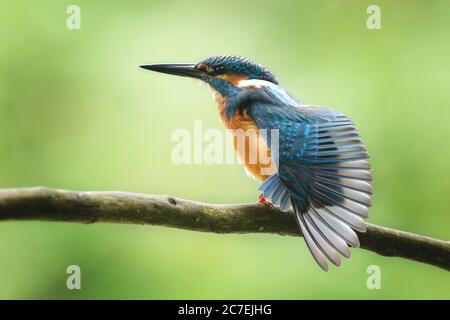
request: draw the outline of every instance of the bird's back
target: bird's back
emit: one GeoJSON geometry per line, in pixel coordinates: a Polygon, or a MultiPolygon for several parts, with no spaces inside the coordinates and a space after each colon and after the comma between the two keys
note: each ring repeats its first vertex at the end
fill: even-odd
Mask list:
{"type": "Polygon", "coordinates": [[[368,217],[368,208],[371,204],[372,189],[370,184],[371,176],[367,152],[353,122],[343,114],[321,107],[302,105],[278,85],[270,84],[262,88],[249,88],[231,99],[228,106],[233,110],[232,118],[238,126],[245,114],[245,121],[260,131],[265,129],[264,147],[272,150],[272,162],[275,163],[276,172],[262,177],[264,181],[260,188],[265,198],[283,210],[293,209],[308,246],[315,259],[323,269],[327,270],[327,259],[337,266],[341,263],[339,254],[349,257],[350,253],[348,246],[359,246],[359,240],[354,230],[365,231],[364,219],[368,217]],[[273,132],[277,132],[275,142],[273,132]]]}

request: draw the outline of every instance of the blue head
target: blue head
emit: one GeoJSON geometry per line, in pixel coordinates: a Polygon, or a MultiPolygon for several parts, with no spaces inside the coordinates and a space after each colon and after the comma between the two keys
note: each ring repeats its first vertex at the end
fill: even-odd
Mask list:
{"type": "Polygon", "coordinates": [[[209,57],[196,64],[169,64],[145,65],[140,67],[154,71],[200,79],[204,81],[225,97],[232,95],[238,90],[239,82],[243,80],[262,80],[277,84],[278,82],[272,73],[264,67],[245,58],[237,56],[215,56],[209,57]]]}

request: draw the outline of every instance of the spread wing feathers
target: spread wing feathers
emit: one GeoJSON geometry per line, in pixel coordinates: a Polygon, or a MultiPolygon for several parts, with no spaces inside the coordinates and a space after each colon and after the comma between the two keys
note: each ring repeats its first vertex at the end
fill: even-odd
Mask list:
{"type": "MultiPolygon", "coordinates": [[[[259,188],[266,199],[281,210],[286,211],[292,208],[307,245],[314,258],[324,271],[328,270],[327,259],[337,266],[341,264],[340,254],[347,258],[351,255],[349,246],[359,247],[358,237],[354,230],[362,232],[366,230],[364,219],[368,217],[368,209],[371,205],[372,188],[370,183],[372,180],[367,152],[352,121],[344,115],[336,115],[333,120],[314,124],[304,124],[299,130],[288,150],[284,149],[280,152],[279,169],[278,173],[265,180],[259,188]]],[[[280,140],[283,135],[281,127],[280,140]]]]}

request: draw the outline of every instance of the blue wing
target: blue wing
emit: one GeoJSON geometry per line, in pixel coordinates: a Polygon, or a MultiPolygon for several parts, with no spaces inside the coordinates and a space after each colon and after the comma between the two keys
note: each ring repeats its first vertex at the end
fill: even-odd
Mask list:
{"type": "MultiPolygon", "coordinates": [[[[249,111],[259,129],[278,130],[279,141],[278,164],[278,172],[264,181],[260,188],[265,198],[283,210],[293,209],[306,242],[313,256],[322,269],[328,270],[327,259],[336,265],[341,265],[340,254],[350,258],[349,246],[359,247],[359,240],[354,230],[365,231],[364,219],[368,217],[368,208],[371,204],[372,189],[370,183],[372,179],[368,159],[368,154],[352,121],[344,115],[324,108],[301,105],[289,102],[285,104],[286,99],[272,99],[272,103],[262,102],[254,102],[249,105],[249,111]]],[[[268,134],[267,142],[270,146],[273,142],[268,134]]]]}

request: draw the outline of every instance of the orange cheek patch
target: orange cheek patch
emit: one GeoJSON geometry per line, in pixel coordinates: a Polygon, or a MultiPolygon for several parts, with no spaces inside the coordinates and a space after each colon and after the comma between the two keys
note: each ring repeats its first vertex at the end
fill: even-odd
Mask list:
{"type": "Polygon", "coordinates": [[[229,82],[234,86],[237,86],[240,81],[249,79],[248,78],[248,77],[244,75],[235,75],[221,74],[223,75],[218,75],[217,78],[220,78],[225,80],[229,82]]]}

